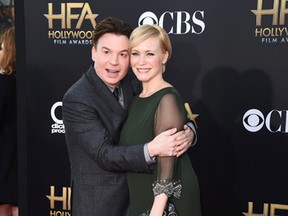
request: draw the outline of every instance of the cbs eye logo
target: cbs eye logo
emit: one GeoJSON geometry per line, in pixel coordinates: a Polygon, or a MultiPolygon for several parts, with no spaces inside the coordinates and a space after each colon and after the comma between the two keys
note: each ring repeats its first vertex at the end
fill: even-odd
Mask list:
{"type": "Polygon", "coordinates": [[[158,25],[158,20],[157,16],[152,12],[148,11],[146,12],[144,12],[139,18],[138,22],[138,26],[145,25],[145,24],[154,25],[152,24],[158,25]]]}
{"type": "Polygon", "coordinates": [[[244,114],[242,121],[244,126],[248,131],[252,132],[256,132],[260,130],[263,127],[264,123],[264,115],[259,110],[255,109],[252,109],[248,111],[244,114]]]}
{"type": "Polygon", "coordinates": [[[256,132],[262,129],[265,123],[267,130],[273,133],[278,133],[276,132],[284,133],[288,133],[288,110],[273,110],[269,112],[265,117],[262,112],[257,109],[249,109],[244,115],[242,120],[244,128],[247,130],[251,132],[256,132]]]}

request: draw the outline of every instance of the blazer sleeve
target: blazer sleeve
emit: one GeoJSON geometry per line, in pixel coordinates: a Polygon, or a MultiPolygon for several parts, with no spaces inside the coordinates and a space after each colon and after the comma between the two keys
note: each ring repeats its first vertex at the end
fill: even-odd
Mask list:
{"type": "Polygon", "coordinates": [[[145,160],[144,153],[144,144],[140,144],[131,146],[119,146],[118,143],[113,143],[112,138],[107,129],[102,122],[100,114],[96,112],[94,108],[89,105],[86,101],[75,95],[70,93],[66,93],[63,99],[62,115],[65,127],[65,134],[68,151],[72,152],[76,149],[79,149],[84,152],[102,168],[108,171],[118,171],[141,172],[150,172],[150,167],[145,160]]]}

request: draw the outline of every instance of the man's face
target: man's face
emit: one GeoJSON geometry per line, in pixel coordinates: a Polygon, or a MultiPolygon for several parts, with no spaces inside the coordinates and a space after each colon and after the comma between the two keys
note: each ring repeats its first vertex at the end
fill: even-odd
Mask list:
{"type": "Polygon", "coordinates": [[[115,88],[119,83],[126,75],[128,71],[129,63],[128,42],[128,38],[123,35],[116,35],[111,33],[107,33],[99,38],[96,50],[93,46],[92,51],[92,59],[94,62],[94,68],[96,73],[105,84],[113,88],[115,88]]]}

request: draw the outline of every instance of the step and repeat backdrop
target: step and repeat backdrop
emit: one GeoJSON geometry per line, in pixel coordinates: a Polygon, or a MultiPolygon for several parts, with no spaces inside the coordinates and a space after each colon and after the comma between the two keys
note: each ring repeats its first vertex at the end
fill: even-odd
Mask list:
{"type": "Polygon", "coordinates": [[[97,22],[108,16],[120,17],[134,27],[147,23],[159,24],[168,32],[173,44],[173,54],[164,77],[177,88],[194,113],[197,114],[198,138],[197,144],[189,150],[189,154],[200,183],[203,216],[228,215],[265,216],[288,215],[288,99],[287,95],[288,65],[288,0],[241,0],[237,1],[225,0],[176,0],[141,1],[125,0],[118,1],[44,0],[25,0],[15,3],[16,13],[18,101],[19,109],[20,195],[21,215],[38,216],[69,216],[71,198],[69,161],[65,141],[65,129],[62,119],[62,98],[67,89],[91,66],[92,31],[97,22]]]}

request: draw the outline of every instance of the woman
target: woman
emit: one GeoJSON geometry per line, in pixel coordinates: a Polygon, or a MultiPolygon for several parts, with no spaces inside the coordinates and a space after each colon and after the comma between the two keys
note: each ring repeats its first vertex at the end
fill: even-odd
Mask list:
{"type": "MultiPolygon", "coordinates": [[[[181,130],[185,120],[186,113],[184,108],[184,104],[179,95],[172,85],[164,80],[162,75],[165,70],[165,65],[171,55],[172,51],[171,43],[167,34],[161,27],[154,25],[144,25],[135,29],[132,33],[129,40],[130,61],[133,72],[142,83],[143,89],[139,96],[136,96],[129,110],[129,116],[122,130],[120,142],[126,145],[131,145],[135,143],[147,142],[158,134],[167,129],[175,127],[181,130]]],[[[143,215],[158,216],[167,215],[170,210],[172,213],[175,206],[179,216],[201,216],[198,179],[194,172],[188,155],[185,154],[178,158],[174,157],[158,157],[152,174],[136,173],[128,173],[128,180],[130,195],[130,214],[133,216],[143,215]]]]}
{"type": "Polygon", "coordinates": [[[1,47],[0,56],[0,216],[14,216],[18,215],[17,200],[17,153],[16,114],[16,89],[15,66],[16,62],[15,41],[15,35],[14,28],[10,28],[4,32],[0,40],[1,47]]]}

